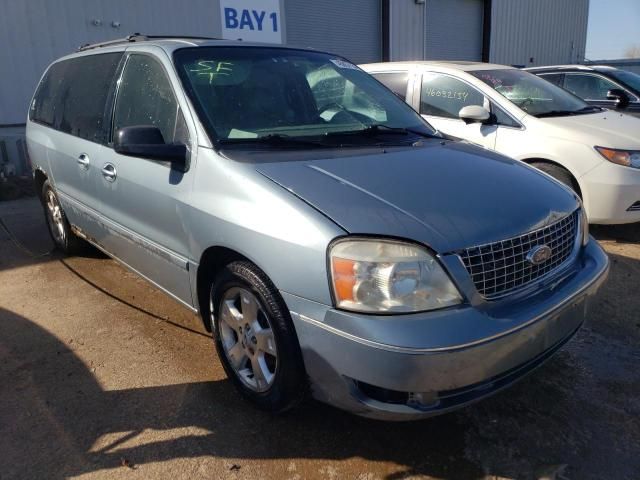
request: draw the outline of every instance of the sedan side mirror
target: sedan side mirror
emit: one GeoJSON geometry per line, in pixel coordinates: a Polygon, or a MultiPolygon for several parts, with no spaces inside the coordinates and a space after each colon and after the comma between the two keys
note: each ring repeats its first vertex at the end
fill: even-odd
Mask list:
{"type": "Polygon", "coordinates": [[[469,105],[462,108],[459,112],[459,116],[466,124],[477,123],[484,123],[488,121],[491,117],[490,113],[487,109],[482,106],[476,105],[469,105]]]}
{"type": "Polygon", "coordinates": [[[118,153],[124,155],[170,162],[172,166],[180,170],[185,171],[187,166],[187,147],[183,144],[166,144],[160,129],[154,126],[145,126],[131,126],[122,128],[117,130],[114,141],[114,150],[118,153]]]}
{"type": "Polygon", "coordinates": [[[607,94],[607,99],[615,101],[615,107],[618,109],[623,109],[627,107],[630,103],[630,99],[628,95],[624,90],[620,89],[610,89],[607,94]]]}

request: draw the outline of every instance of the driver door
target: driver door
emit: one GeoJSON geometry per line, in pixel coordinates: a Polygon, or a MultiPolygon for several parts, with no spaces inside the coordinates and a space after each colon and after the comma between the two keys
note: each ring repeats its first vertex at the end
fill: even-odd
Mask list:
{"type": "Polygon", "coordinates": [[[460,138],[490,149],[495,149],[497,130],[497,125],[493,124],[472,123],[467,124],[459,118],[459,112],[463,107],[471,105],[478,105],[490,110],[490,102],[480,91],[470,84],[460,79],[447,74],[436,72],[423,72],[420,82],[419,112],[427,121],[441,132],[456,137],[460,138]]]}

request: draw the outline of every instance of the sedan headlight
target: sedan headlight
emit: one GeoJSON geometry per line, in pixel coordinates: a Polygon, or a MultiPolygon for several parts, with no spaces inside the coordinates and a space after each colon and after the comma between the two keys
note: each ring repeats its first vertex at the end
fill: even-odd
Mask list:
{"type": "Polygon", "coordinates": [[[390,240],[350,239],[337,242],[331,248],[329,254],[332,287],[337,307],[360,312],[395,313],[405,313],[437,309],[461,303],[462,299],[460,293],[438,262],[427,250],[416,245],[390,240]]]}
{"type": "Polygon", "coordinates": [[[634,168],[640,168],[640,151],[613,149],[595,146],[595,149],[606,159],[613,163],[634,168]]]}

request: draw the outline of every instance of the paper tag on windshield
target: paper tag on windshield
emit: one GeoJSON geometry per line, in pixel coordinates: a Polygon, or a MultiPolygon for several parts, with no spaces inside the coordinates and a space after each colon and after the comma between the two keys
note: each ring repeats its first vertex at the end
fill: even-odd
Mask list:
{"type": "Polygon", "coordinates": [[[347,69],[359,70],[359,68],[355,65],[349,62],[339,59],[330,59],[330,61],[338,67],[340,68],[347,69]]]}
{"type": "Polygon", "coordinates": [[[234,139],[253,138],[257,138],[259,134],[252,132],[237,129],[233,128],[229,133],[227,138],[234,139]]]}

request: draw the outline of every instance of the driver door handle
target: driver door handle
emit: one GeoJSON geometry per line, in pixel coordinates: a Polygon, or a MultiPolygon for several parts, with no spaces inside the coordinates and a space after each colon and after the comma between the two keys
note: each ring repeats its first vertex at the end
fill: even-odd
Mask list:
{"type": "Polygon", "coordinates": [[[78,156],[77,161],[78,164],[81,169],[86,170],[89,168],[90,161],[88,155],[83,153],[78,156]]]}
{"type": "Polygon", "coordinates": [[[116,180],[117,174],[116,169],[114,165],[110,163],[106,163],[103,167],[101,171],[101,172],[103,176],[107,181],[112,182],[116,180]]]}

